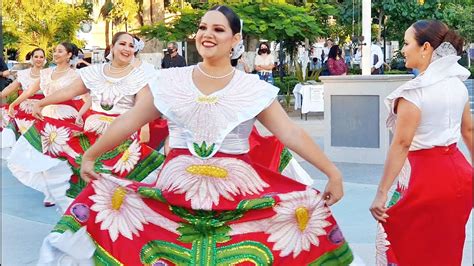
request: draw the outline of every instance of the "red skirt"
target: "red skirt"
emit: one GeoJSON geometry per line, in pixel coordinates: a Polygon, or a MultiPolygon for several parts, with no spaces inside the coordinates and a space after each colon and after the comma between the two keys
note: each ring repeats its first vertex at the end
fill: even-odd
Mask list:
{"type": "MultiPolygon", "coordinates": [[[[54,246],[56,254],[60,250],[66,254],[71,241],[90,244],[74,246],[75,254],[83,254],[80,259],[100,261],[112,265],[305,265],[312,263],[319,265],[349,265],[353,258],[352,253],[329,209],[325,204],[319,192],[254,163],[245,155],[232,155],[217,153],[213,158],[202,160],[193,156],[186,150],[172,150],[168,156],[155,186],[106,176],[89,184],[75,200],[44,243],[42,252],[47,255],[49,247],[54,246]]],[[[40,255],[40,261],[45,263],[46,256],[40,255]]]]}
{"type": "Polygon", "coordinates": [[[473,205],[472,190],[473,168],[456,146],[456,143],[446,147],[437,147],[430,149],[414,151],[410,152],[408,156],[411,168],[411,174],[407,190],[403,190],[399,187],[395,193],[394,205],[387,211],[389,218],[382,225],[387,235],[387,239],[389,243],[387,253],[388,263],[394,263],[398,265],[461,265],[465,235],[466,225],[473,205]]]}
{"type": "MultiPolygon", "coordinates": [[[[67,192],[67,196],[74,198],[82,191],[86,184],[80,177],[79,173],[80,171],[82,156],[89,147],[93,145],[109,125],[117,116],[102,113],[89,110],[84,116],[85,117],[84,128],[81,128],[74,124],[54,119],[46,118],[42,121],[36,121],[33,129],[30,129],[24,137],[41,152],[51,157],[55,158],[66,159],[69,163],[73,172],[70,181],[70,187],[67,192]]],[[[98,158],[96,164],[96,171],[103,173],[113,174],[118,177],[137,181],[141,181],[157,170],[164,160],[164,156],[148,146],[144,144],[139,144],[138,133],[136,133],[117,147],[98,158]]]]}

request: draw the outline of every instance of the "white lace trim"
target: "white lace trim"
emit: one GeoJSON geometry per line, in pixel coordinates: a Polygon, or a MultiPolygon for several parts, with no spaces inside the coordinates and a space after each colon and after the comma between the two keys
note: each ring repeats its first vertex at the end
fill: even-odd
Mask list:
{"type": "Polygon", "coordinates": [[[435,61],[443,57],[452,55],[456,56],[457,55],[457,51],[454,47],[450,42],[443,42],[433,51],[432,55],[431,62],[435,61]]]}

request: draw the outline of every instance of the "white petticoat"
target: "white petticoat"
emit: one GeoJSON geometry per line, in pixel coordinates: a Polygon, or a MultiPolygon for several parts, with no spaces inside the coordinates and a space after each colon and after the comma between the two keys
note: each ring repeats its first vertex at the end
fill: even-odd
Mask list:
{"type": "Polygon", "coordinates": [[[22,183],[27,186],[44,193],[48,197],[50,195],[63,213],[73,200],[66,196],[66,192],[69,188],[69,182],[70,178],[73,173],[67,161],[63,161],[46,155],[38,151],[22,136],[21,136],[12,148],[10,155],[7,161],[7,166],[14,176],[22,183]]]}
{"type": "Polygon", "coordinates": [[[16,138],[15,134],[13,130],[9,128],[4,128],[1,133],[1,159],[7,160],[11,152],[12,147],[14,146],[16,142],[16,138]]]}

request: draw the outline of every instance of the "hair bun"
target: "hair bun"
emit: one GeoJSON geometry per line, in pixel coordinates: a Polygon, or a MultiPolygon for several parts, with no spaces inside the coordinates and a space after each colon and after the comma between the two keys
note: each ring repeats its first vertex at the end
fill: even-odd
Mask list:
{"type": "Polygon", "coordinates": [[[444,37],[443,42],[447,42],[451,43],[456,50],[458,55],[461,55],[463,50],[464,40],[457,32],[451,29],[449,29],[446,33],[444,37]]]}

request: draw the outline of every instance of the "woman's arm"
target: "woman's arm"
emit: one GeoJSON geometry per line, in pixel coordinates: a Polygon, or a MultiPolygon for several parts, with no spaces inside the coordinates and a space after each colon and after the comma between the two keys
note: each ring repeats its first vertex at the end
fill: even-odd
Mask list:
{"type": "Polygon", "coordinates": [[[470,103],[468,102],[465,106],[462,117],[461,128],[461,132],[464,142],[466,145],[469,151],[471,159],[472,162],[473,158],[473,123],[470,108],[470,103]]]}
{"type": "Polygon", "coordinates": [[[338,169],[325,155],[319,147],[304,130],[291,121],[283,109],[276,100],[272,104],[258,115],[258,120],[271,132],[286,146],[304,159],[323,172],[328,177],[329,181],[324,196],[328,205],[332,205],[342,198],[343,194],[342,185],[342,174],[338,169]]]}
{"type": "Polygon", "coordinates": [[[11,117],[15,116],[14,115],[14,107],[15,107],[20,104],[24,101],[32,96],[39,90],[40,90],[39,80],[38,80],[34,83],[25,91],[13,102],[10,104],[8,112],[11,117]]]}
{"type": "Polygon", "coordinates": [[[77,125],[81,126],[84,124],[83,115],[90,109],[92,105],[92,101],[91,97],[89,93],[87,93],[82,96],[82,101],[83,99],[84,103],[78,113],[78,115],[75,122],[77,125]]]}
{"type": "Polygon", "coordinates": [[[67,87],[69,88],[59,90],[39,101],[33,106],[33,116],[39,119],[42,119],[41,111],[43,107],[53,104],[61,103],[62,102],[73,99],[74,97],[88,93],[88,90],[83,82],[81,78],[77,78],[67,87]]]}
{"type": "Polygon", "coordinates": [[[417,106],[403,98],[399,98],[397,108],[397,116],[396,127],[391,145],[388,152],[387,158],[385,162],[383,175],[378,187],[376,196],[370,210],[376,220],[385,222],[387,208],[385,206],[387,199],[387,194],[395,179],[399,174],[404,164],[408,154],[410,146],[421,118],[421,111],[417,106]]]}
{"type": "Polygon", "coordinates": [[[153,100],[153,96],[148,85],[137,93],[135,105],[128,111],[114,120],[103,135],[87,150],[83,156],[81,171],[81,177],[88,182],[92,179],[100,178],[100,175],[94,172],[94,160],[104,153],[112,149],[124,141],[140,128],[144,125],[152,121],[160,116],[160,114],[154,105],[153,100]]]}
{"type": "Polygon", "coordinates": [[[12,93],[17,90],[21,85],[21,83],[19,81],[15,80],[10,84],[2,91],[1,92],[1,98],[5,98],[12,93]]]}

